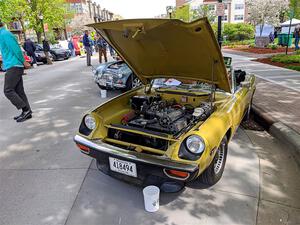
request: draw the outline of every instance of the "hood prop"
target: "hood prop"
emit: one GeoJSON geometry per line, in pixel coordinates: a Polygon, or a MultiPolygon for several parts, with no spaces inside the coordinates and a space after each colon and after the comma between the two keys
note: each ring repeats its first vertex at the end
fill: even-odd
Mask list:
{"type": "Polygon", "coordinates": [[[215,97],[216,85],[214,83],[214,69],[215,65],[219,62],[217,60],[213,60],[212,66],[211,81],[211,90],[210,101],[211,107],[212,109],[214,105],[213,104],[215,101],[215,97]]]}

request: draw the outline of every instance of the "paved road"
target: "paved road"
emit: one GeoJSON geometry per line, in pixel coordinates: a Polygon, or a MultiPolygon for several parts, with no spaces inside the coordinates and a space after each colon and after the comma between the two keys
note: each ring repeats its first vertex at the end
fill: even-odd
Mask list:
{"type": "MultiPolygon", "coordinates": [[[[71,61],[57,63],[52,66],[44,66],[28,71],[28,75],[24,77],[26,90],[34,112],[34,118],[21,124],[15,123],[11,118],[18,113],[1,94],[0,99],[1,124],[0,133],[0,225],[55,225],[66,224],[70,225],[95,224],[111,225],[116,224],[162,224],[166,225],[209,224],[271,224],[267,222],[298,224],[300,220],[299,177],[299,171],[287,150],[282,156],[282,146],[265,132],[239,130],[229,147],[229,154],[224,176],[218,184],[207,189],[198,183],[192,184],[179,194],[161,194],[161,209],[156,213],[146,213],[143,208],[142,191],[140,187],[132,186],[104,175],[97,171],[93,161],[79,152],[72,141],[84,111],[102,102],[97,86],[93,83],[90,70],[84,66],[84,58],[71,61]]],[[[109,92],[108,98],[114,96],[118,92],[109,92]]],[[[3,85],[3,76],[0,75],[0,85],[3,85]]]]}

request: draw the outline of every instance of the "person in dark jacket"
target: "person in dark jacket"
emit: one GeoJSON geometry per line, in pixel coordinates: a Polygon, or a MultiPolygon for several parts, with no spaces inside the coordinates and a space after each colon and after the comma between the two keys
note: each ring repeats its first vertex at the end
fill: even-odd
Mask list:
{"type": "Polygon", "coordinates": [[[91,47],[89,35],[89,31],[87,30],[86,30],[84,35],[83,38],[83,45],[86,51],[87,57],[86,56],[87,60],[87,66],[91,66],[91,47]]]}
{"type": "Polygon", "coordinates": [[[52,62],[50,58],[50,52],[49,54],[50,50],[50,46],[48,40],[45,38],[43,41],[43,49],[47,60],[47,64],[49,65],[53,63],[52,62]]]}
{"type": "Polygon", "coordinates": [[[104,57],[105,62],[107,62],[107,43],[98,33],[98,37],[96,43],[99,50],[99,62],[101,65],[102,61],[102,54],[104,57]]]}
{"type": "Polygon", "coordinates": [[[33,65],[36,65],[37,61],[36,57],[34,51],[35,53],[36,48],[33,42],[28,38],[25,42],[23,47],[29,57],[31,57],[33,61],[32,60],[33,65]]]}
{"type": "Polygon", "coordinates": [[[0,19],[0,50],[2,54],[3,64],[6,71],[4,79],[4,94],[10,101],[18,110],[22,109],[22,113],[18,116],[13,118],[18,122],[22,122],[32,117],[32,112],[26,95],[24,89],[22,76],[24,71],[24,67],[29,68],[31,64],[25,61],[23,54],[17,41],[15,36],[9,31],[4,27],[4,22],[3,24],[0,19]]]}

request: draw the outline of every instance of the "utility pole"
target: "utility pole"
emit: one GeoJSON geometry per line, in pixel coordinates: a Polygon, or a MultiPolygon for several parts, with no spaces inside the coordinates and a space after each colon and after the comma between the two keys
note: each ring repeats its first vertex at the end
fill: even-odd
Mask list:
{"type": "MultiPolygon", "coordinates": [[[[222,44],[222,33],[221,35],[222,29],[222,16],[218,15],[218,28],[217,32],[218,30],[217,34],[218,42],[221,50],[222,44]]],[[[222,0],[218,0],[218,4],[219,4],[221,3],[222,5],[222,0]]]]}

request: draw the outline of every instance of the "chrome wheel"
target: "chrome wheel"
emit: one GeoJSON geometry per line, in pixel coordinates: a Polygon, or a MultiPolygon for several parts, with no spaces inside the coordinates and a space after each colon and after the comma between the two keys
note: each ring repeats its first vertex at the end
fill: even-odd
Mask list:
{"type": "Polygon", "coordinates": [[[221,143],[221,144],[216,153],[214,160],[214,173],[217,174],[221,171],[224,161],[225,157],[225,143],[221,143]]]}
{"type": "Polygon", "coordinates": [[[141,82],[137,77],[135,77],[132,82],[132,88],[137,88],[135,87],[141,86],[142,83],[141,82]]]}

